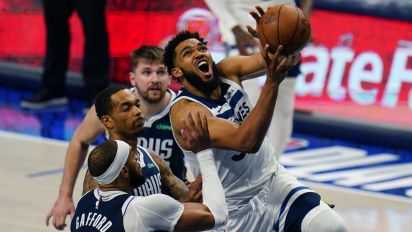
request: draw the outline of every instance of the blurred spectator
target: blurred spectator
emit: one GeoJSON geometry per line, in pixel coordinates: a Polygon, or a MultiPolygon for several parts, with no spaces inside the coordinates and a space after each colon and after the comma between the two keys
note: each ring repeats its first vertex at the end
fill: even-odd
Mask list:
{"type": "MultiPolygon", "coordinates": [[[[219,20],[219,26],[226,49],[227,56],[239,54],[244,55],[248,55],[258,51],[258,41],[247,32],[246,25],[255,26],[255,20],[248,13],[254,10],[254,5],[259,5],[265,10],[270,6],[281,4],[290,4],[294,5],[298,4],[301,8],[307,17],[309,17],[313,4],[313,0],[303,0],[299,1],[289,0],[205,0],[208,6],[219,20]]],[[[288,72],[288,76],[282,83],[279,89],[276,108],[275,109],[271,125],[268,131],[268,135],[271,142],[275,149],[276,158],[279,158],[289,142],[292,131],[293,121],[295,85],[296,78],[300,72],[300,63],[293,69],[288,72]]],[[[255,105],[260,94],[260,83],[258,78],[243,81],[243,86],[251,101],[252,105],[255,105]]]]}
{"type": "Polygon", "coordinates": [[[82,23],[85,40],[82,71],[84,83],[87,90],[87,99],[88,105],[91,105],[96,94],[108,85],[109,75],[109,58],[108,35],[106,28],[106,19],[105,14],[106,0],[43,0],[44,14],[47,34],[46,47],[46,53],[43,68],[42,82],[41,87],[31,98],[21,101],[21,106],[25,108],[36,109],[41,109],[49,106],[66,104],[68,100],[65,83],[69,57],[70,45],[70,31],[69,20],[75,9],[77,11],[82,23]]]}

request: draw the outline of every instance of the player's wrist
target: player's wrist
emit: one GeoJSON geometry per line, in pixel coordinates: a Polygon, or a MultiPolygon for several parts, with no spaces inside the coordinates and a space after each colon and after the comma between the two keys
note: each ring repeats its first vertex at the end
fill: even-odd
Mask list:
{"type": "Polygon", "coordinates": [[[61,188],[59,191],[59,198],[65,198],[72,199],[73,193],[73,191],[69,191],[69,189],[61,188]]]}
{"type": "Polygon", "coordinates": [[[213,156],[213,150],[211,148],[207,148],[207,149],[202,150],[196,153],[196,156],[198,159],[202,159],[207,158],[213,156]]]}

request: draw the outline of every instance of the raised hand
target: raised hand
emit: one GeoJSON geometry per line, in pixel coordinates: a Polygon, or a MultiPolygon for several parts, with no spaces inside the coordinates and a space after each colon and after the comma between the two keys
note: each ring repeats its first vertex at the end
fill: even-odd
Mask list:
{"type": "Polygon", "coordinates": [[[278,82],[279,85],[281,83],[286,76],[288,70],[290,70],[295,65],[297,61],[300,57],[300,55],[288,56],[283,55],[282,52],[283,46],[279,45],[274,54],[269,51],[269,46],[267,43],[261,52],[266,64],[266,68],[268,73],[268,78],[272,78],[274,82],[278,82]]]}
{"type": "Polygon", "coordinates": [[[211,148],[211,142],[209,134],[207,121],[206,114],[201,117],[199,111],[196,111],[194,119],[191,112],[187,112],[186,120],[182,118],[182,125],[181,134],[182,138],[186,145],[192,152],[196,153],[206,149],[211,148]]]}
{"type": "Polygon", "coordinates": [[[254,37],[259,39],[258,32],[257,33],[259,23],[262,16],[265,12],[259,5],[256,5],[255,7],[258,12],[259,13],[257,13],[253,11],[249,12],[251,16],[255,19],[256,23],[256,28],[254,29],[249,25],[246,26],[249,33],[254,37]]]}
{"type": "Polygon", "coordinates": [[[258,43],[254,37],[239,27],[241,26],[237,26],[232,29],[232,33],[233,32],[235,38],[237,47],[240,55],[249,55],[252,53],[254,53],[254,48],[257,47],[258,43]]]}

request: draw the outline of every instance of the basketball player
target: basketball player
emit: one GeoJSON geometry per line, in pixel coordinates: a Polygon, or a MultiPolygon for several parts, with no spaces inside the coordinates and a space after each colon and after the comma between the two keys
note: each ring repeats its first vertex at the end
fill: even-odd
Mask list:
{"type": "MultiPolygon", "coordinates": [[[[314,0],[205,0],[209,8],[217,17],[219,21],[219,27],[226,49],[226,56],[239,55],[249,55],[253,52],[258,49],[258,41],[246,31],[246,26],[255,23],[253,17],[244,17],[251,11],[255,5],[260,5],[264,10],[273,5],[283,4],[298,5],[302,10],[307,18],[310,16],[312,9],[314,0]]],[[[286,77],[278,91],[277,106],[273,115],[272,122],[268,130],[268,136],[270,143],[275,147],[275,156],[279,159],[283,153],[291,137],[293,126],[293,120],[296,78],[300,73],[300,61],[290,70],[289,70],[286,77]]],[[[259,96],[261,85],[261,78],[255,78],[243,82],[244,90],[248,95],[252,105],[255,106],[259,96]]]]}
{"type": "MultiPolygon", "coordinates": [[[[190,113],[184,123],[188,126],[182,130],[182,139],[186,141],[186,145],[194,151],[200,161],[201,172],[204,177],[203,186],[203,204],[197,203],[188,203],[182,204],[165,195],[157,194],[146,197],[136,197],[130,194],[135,186],[145,180],[141,168],[146,165],[136,152],[135,148],[120,140],[109,140],[97,146],[90,154],[88,160],[89,170],[93,177],[99,184],[99,188],[89,192],[82,197],[77,206],[71,225],[71,231],[134,231],[196,231],[222,227],[226,223],[228,214],[222,186],[219,180],[210,145],[207,128],[207,122],[205,118],[201,119],[198,111],[194,121],[190,113]]],[[[132,106],[132,111],[138,111],[137,107],[132,106]]]]}
{"type": "MultiPolygon", "coordinates": [[[[140,99],[142,113],[146,119],[145,124],[145,129],[140,135],[138,139],[138,144],[148,148],[154,150],[168,162],[173,173],[184,181],[186,171],[183,158],[183,153],[174,140],[170,127],[169,110],[172,101],[175,96],[174,92],[167,88],[170,82],[170,78],[162,61],[164,52],[161,48],[152,46],[142,46],[131,53],[131,71],[129,74],[133,94],[140,99]]],[[[76,130],[68,146],[63,176],[58,197],[53,207],[47,216],[46,221],[52,216],[56,228],[64,227],[66,216],[74,212],[74,204],[72,195],[76,179],[82,165],[86,157],[89,146],[99,135],[105,132],[105,128],[96,115],[94,105],[86,115],[83,121],[76,130]]]]}
{"type": "MultiPolygon", "coordinates": [[[[206,116],[218,173],[224,189],[229,212],[228,231],[306,231],[329,232],[346,230],[341,219],[328,205],[321,201],[319,195],[300,183],[279,164],[274,155],[274,151],[266,137],[266,133],[271,120],[276,103],[278,89],[286,74],[296,61],[296,57],[285,57],[281,55],[281,45],[274,54],[268,52],[269,46],[265,46],[259,59],[256,55],[228,57],[215,65],[205,42],[198,34],[183,31],[170,40],[165,49],[165,63],[169,72],[185,86],[180,90],[171,107],[171,120],[175,138],[184,151],[189,165],[195,174],[199,173],[199,163],[194,154],[184,143],[183,139],[179,132],[185,125],[179,120],[184,116],[184,112],[199,111],[202,116],[206,116]],[[247,96],[241,86],[241,77],[254,72],[263,57],[266,66],[267,77],[256,106],[253,110],[247,96]]],[[[259,14],[253,13],[257,21],[264,12],[258,7],[259,14]]],[[[256,35],[256,31],[250,28],[251,33],[256,35]]]]}

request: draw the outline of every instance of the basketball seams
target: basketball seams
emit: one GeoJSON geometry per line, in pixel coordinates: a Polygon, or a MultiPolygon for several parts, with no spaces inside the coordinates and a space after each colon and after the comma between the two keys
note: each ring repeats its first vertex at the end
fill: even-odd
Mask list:
{"type": "Polygon", "coordinates": [[[270,50],[271,52],[275,52],[278,45],[282,44],[284,48],[282,54],[293,54],[303,48],[307,42],[311,32],[309,23],[301,10],[296,6],[285,4],[280,4],[272,8],[270,7],[262,16],[257,27],[262,46],[269,44],[270,50]],[[277,26],[272,24],[277,23],[277,26]],[[292,28],[294,24],[295,28],[292,28]],[[280,33],[282,29],[283,33],[280,33]]]}
{"type": "MultiPolygon", "coordinates": [[[[258,25],[259,25],[260,28],[258,28],[259,32],[260,30],[262,34],[264,39],[266,40],[264,41],[260,41],[262,42],[266,42],[263,46],[266,44],[269,44],[269,47],[272,48],[275,46],[271,44],[269,39],[268,39],[266,34],[265,31],[266,30],[263,30],[264,25],[263,27],[262,23],[264,22],[260,21],[258,25]]],[[[278,41],[280,41],[279,36],[278,34],[278,41]]],[[[280,8],[278,11],[279,14],[280,10],[280,8]]],[[[277,49],[275,48],[274,48],[275,50],[277,49]]]]}
{"type": "Polygon", "coordinates": [[[298,29],[301,18],[300,12],[299,11],[297,7],[295,7],[296,11],[297,11],[298,19],[296,23],[295,28],[293,35],[289,40],[287,44],[285,44],[285,48],[294,40],[298,29]]]}
{"type": "MultiPolygon", "coordinates": [[[[281,10],[284,5],[283,4],[279,7],[278,12],[277,26],[277,30],[278,44],[277,42],[278,46],[281,44],[280,37],[280,18],[281,10]]],[[[277,48],[278,47],[274,48],[276,52],[277,48]]]]}

